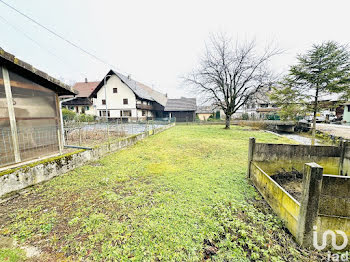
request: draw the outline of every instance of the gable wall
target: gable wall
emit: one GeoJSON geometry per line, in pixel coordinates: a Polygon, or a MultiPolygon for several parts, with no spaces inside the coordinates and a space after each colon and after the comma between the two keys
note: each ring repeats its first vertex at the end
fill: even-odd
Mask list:
{"type": "MultiPolygon", "coordinates": [[[[116,117],[120,117],[120,110],[132,110],[132,117],[136,117],[137,112],[136,107],[136,97],[132,90],[121,81],[117,76],[113,75],[108,79],[107,84],[107,102],[108,110],[110,110],[110,118],[116,117]],[[128,99],[128,105],[123,105],[123,101],[124,97],[128,99]],[[113,88],[118,88],[118,93],[113,93],[113,88]]],[[[102,105],[102,100],[105,99],[105,93],[104,86],[97,92],[97,98],[93,100],[96,107],[97,113],[98,116],[100,110],[105,110],[106,105],[102,105]]]]}

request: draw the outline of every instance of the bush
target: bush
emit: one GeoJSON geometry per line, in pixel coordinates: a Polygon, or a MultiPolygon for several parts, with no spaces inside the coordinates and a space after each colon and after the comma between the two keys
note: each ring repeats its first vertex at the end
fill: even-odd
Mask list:
{"type": "Polygon", "coordinates": [[[80,122],[93,122],[95,119],[96,118],[92,115],[81,114],[76,116],[76,120],[80,122]]]}
{"type": "Polygon", "coordinates": [[[66,121],[71,121],[75,119],[77,114],[75,112],[65,108],[62,109],[63,120],[66,121]]]}
{"type": "Polygon", "coordinates": [[[248,120],[249,118],[249,117],[248,113],[243,113],[242,116],[243,121],[244,120],[248,120]]]}

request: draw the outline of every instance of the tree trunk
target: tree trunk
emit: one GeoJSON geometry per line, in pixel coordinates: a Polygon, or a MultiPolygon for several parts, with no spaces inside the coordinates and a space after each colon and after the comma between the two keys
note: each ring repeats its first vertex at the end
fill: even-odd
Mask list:
{"type": "Polygon", "coordinates": [[[316,87],[316,92],[314,104],[313,120],[312,131],[312,136],[311,145],[315,145],[316,128],[316,119],[317,113],[318,101],[318,97],[319,89],[320,88],[316,87]]]}
{"type": "Polygon", "coordinates": [[[230,129],[230,120],[231,116],[226,114],[226,122],[225,129],[230,129]]]}

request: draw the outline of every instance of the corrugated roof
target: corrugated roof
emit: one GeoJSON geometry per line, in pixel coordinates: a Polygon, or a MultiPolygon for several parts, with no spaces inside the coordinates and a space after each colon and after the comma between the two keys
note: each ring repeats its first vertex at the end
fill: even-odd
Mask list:
{"type": "Polygon", "coordinates": [[[39,70],[31,65],[17,58],[13,55],[7,52],[0,48],[0,65],[4,65],[10,70],[25,77],[26,78],[55,92],[59,95],[72,95],[77,94],[71,87],[56,79],[44,72],[39,70]]]}
{"type": "Polygon", "coordinates": [[[188,98],[182,97],[179,99],[168,99],[167,102],[166,107],[165,105],[164,111],[196,111],[197,108],[196,103],[196,98],[188,98]]]}

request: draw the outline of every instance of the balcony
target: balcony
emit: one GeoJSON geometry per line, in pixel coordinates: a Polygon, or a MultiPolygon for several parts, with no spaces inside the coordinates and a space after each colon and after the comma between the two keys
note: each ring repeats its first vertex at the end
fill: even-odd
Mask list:
{"type": "Polygon", "coordinates": [[[136,108],[142,110],[153,110],[153,106],[152,105],[140,104],[136,104],[136,108]]]}

